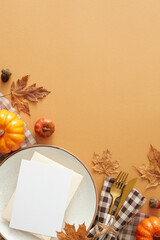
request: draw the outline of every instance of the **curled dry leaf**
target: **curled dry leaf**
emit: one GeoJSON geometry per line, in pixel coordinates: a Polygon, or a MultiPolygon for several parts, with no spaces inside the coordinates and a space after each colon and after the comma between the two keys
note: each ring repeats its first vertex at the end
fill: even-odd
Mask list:
{"type": "Polygon", "coordinates": [[[27,86],[29,75],[27,75],[17,80],[15,84],[15,82],[12,82],[11,87],[11,100],[13,107],[17,107],[18,112],[20,112],[22,111],[27,114],[30,115],[29,103],[27,101],[33,102],[38,102],[38,100],[43,98],[49,94],[51,92],[41,87],[36,87],[36,83],[27,87],[27,86]],[[24,100],[28,100],[26,101],[24,100]]]}
{"type": "Polygon", "coordinates": [[[148,155],[149,165],[145,164],[142,165],[138,167],[136,167],[137,171],[140,173],[141,177],[142,178],[148,180],[148,185],[147,183],[146,189],[160,185],[160,152],[157,150],[151,145],[150,148],[148,155]]]}
{"type": "Polygon", "coordinates": [[[94,171],[100,174],[104,174],[108,176],[112,175],[113,174],[117,173],[117,169],[119,168],[119,161],[112,161],[112,156],[109,150],[108,149],[103,152],[102,156],[101,156],[98,154],[94,153],[93,156],[92,163],[95,165],[92,167],[94,170],[94,171]]]}
{"type": "Polygon", "coordinates": [[[58,240],[88,240],[90,239],[86,237],[88,233],[86,229],[86,227],[84,223],[80,225],[79,226],[77,232],[74,225],[71,225],[67,223],[65,223],[64,232],[63,231],[61,232],[57,232],[57,234],[58,240]]]}

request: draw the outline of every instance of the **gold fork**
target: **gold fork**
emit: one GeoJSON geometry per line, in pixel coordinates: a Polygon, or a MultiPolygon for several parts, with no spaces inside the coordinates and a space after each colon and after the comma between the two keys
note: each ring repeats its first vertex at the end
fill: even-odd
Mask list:
{"type": "MultiPolygon", "coordinates": [[[[110,192],[110,193],[112,197],[112,203],[109,210],[108,214],[111,214],[112,212],[115,201],[121,194],[125,183],[128,176],[128,174],[124,172],[121,171],[118,175],[111,187],[110,192]]],[[[100,240],[104,240],[106,236],[106,234],[105,234],[98,239],[100,240]]]]}
{"type": "Polygon", "coordinates": [[[115,181],[112,185],[110,191],[110,193],[112,197],[112,203],[111,205],[108,213],[111,214],[112,212],[115,201],[121,194],[126,180],[128,176],[128,174],[124,172],[121,171],[118,175],[115,181]]]}

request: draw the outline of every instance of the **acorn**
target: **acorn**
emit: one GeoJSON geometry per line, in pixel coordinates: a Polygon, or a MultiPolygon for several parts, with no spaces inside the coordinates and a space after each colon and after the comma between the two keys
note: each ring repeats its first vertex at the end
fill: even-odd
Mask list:
{"type": "Polygon", "coordinates": [[[1,80],[4,82],[7,82],[9,79],[12,73],[11,73],[9,69],[4,70],[6,69],[2,69],[1,72],[2,72],[1,76],[1,80]]]}
{"type": "Polygon", "coordinates": [[[159,209],[160,207],[160,201],[159,200],[155,198],[151,198],[149,201],[149,205],[152,209],[153,208],[159,209]]]}

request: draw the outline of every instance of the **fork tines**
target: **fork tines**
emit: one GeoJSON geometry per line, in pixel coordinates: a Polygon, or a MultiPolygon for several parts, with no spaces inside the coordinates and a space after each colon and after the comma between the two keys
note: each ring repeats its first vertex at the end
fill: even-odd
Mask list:
{"type": "Polygon", "coordinates": [[[124,186],[126,180],[128,176],[128,174],[124,172],[121,171],[118,175],[114,183],[112,184],[115,185],[118,189],[122,189],[124,186]]]}

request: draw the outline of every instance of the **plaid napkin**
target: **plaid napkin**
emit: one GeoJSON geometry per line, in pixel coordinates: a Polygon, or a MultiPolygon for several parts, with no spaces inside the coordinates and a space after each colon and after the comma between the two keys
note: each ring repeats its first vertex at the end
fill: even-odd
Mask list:
{"type": "Polygon", "coordinates": [[[123,229],[119,232],[119,235],[117,239],[120,240],[136,240],[136,228],[137,226],[143,219],[151,217],[149,216],[151,215],[147,215],[143,213],[137,213],[129,223],[125,225],[123,229]]]}
{"type": "MultiPolygon", "coordinates": [[[[129,231],[122,235],[126,237],[121,239],[122,230],[133,218],[138,212],[146,200],[137,190],[133,188],[129,194],[123,205],[115,218],[114,229],[119,232],[119,233],[118,237],[112,234],[108,234],[105,239],[108,240],[122,239],[129,240],[128,236],[126,235],[131,234],[131,230],[127,230],[129,231]]],[[[103,188],[102,188],[100,200],[98,208],[97,219],[100,222],[105,224],[105,223],[112,199],[111,195],[110,194],[110,189],[115,179],[111,178],[106,178],[104,182],[103,188]]],[[[90,231],[88,237],[93,237],[95,233],[95,227],[93,227],[90,231]]],[[[115,210],[118,205],[118,204],[120,197],[115,203],[113,210],[115,210]]],[[[135,232],[134,234],[134,238],[131,239],[135,239],[135,232]]]]}
{"type": "MultiPolygon", "coordinates": [[[[25,139],[21,146],[21,148],[23,148],[30,145],[36,144],[36,140],[34,138],[31,134],[31,133],[27,127],[25,123],[24,122],[25,128],[25,139]]],[[[19,118],[22,118],[19,115],[12,106],[8,99],[7,99],[4,97],[0,97],[0,110],[4,109],[8,109],[6,110],[16,113],[19,118]]],[[[10,154],[1,154],[0,152],[0,162],[10,154]]],[[[0,96],[4,96],[1,94],[0,92],[0,96]]]]}

